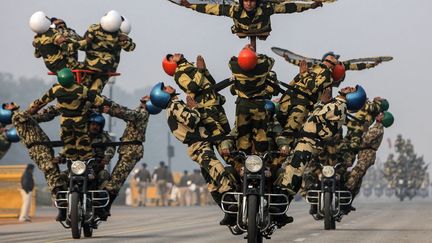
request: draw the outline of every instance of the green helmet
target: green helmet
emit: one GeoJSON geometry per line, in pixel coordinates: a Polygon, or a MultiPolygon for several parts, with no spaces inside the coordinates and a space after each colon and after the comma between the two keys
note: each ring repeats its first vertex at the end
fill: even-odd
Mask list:
{"type": "Polygon", "coordinates": [[[387,99],[382,99],[380,102],[380,108],[382,112],[383,110],[383,112],[388,110],[389,108],[389,103],[387,99]]]}
{"type": "Polygon", "coordinates": [[[385,128],[386,128],[390,127],[393,123],[394,122],[394,118],[392,114],[393,113],[391,113],[387,111],[385,111],[384,114],[384,118],[383,118],[381,123],[382,123],[385,128]]]}
{"type": "Polygon", "coordinates": [[[72,86],[75,82],[75,81],[74,75],[71,70],[67,68],[64,68],[57,72],[57,79],[59,84],[63,87],[68,88],[72,86]]]}

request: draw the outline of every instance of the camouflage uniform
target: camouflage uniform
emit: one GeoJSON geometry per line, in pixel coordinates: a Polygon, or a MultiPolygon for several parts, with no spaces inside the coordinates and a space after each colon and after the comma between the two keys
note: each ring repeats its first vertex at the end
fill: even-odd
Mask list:
{"type": "MultiPolygon", "coordinates": [[[[101,147],[97,146],[99,147],[94,147],[95,158],[99,160],[96,162],[100,162],[103,159],[109,162],[114,157],[115,153],[115,147],[113,146],[107,146],[101,147]]],[[[107,183],[110,178],[110,173],[105,169],[105,165],[101,164],[98,164],[94,169],[95,174],[98,181],[97,184],[99,187],[99,189],[104,189],[107,183]]],[[[111,138],[109,134],[106,132],[101,132],[100,134],[94,135],[90,134],[90,137],[92,144],[106,143],[111,142],[111,138]]]]}
{"type": "Polygon", "coordinates": [[[88,134],[88,117],[90,105],[96,106],[111,105],[111,102],[100,96],[94,91],[89,90],[85,87],[81,85],[75,84],[69,88],[65,88],[58,84],[54,84],[52,88],[45,93],[41,98],[34,101],[30,106],[40,108],[44,106],[55,99],[57,99],[57,106],[61,115],[60,121],[61,131],[61,139],[64,143],[62,154],[69,159],[74,160],[87,160],[95,156],[94,155],[91,145],[91,141],[88,134]]]}
{"type": "Polygon", "coordinates": [[[42,34],[38,34],[34,37],[33,46],[35,47],[34,56],[37,58],[43,57],[46,67],[52,72],[56,72],[64,68],[77,69],[82,69],[83,65],[77,61],[74,55],[71,55],[71,53],[75,53],[78,49],[83,50],[87,44],[86,40],[80,40],[68,39],[64,42],[60,44],[56,44],[56,42],[62,35],[62,33],[55,29],[51,28],[48,31],[42,34]]]}
{"type": "Polygon", "coordinates": [[[238,149],[248,154],[257,153],[263,153],[268,150],[268,142],[266,134],[269,118],[265,108],[265,99],[271,98],[272,94],[276,91],[270,84],[268,78],[275,60],[265,55],[258,55],[258,61],[256,67],[250,71],[243,71],[238,64],[237,57],[232,57],[229,63],[229,66],[235,79],[234,83],[231,88],[231,92],[238,96],[236,103],[236,128],[238,132],[237,141],[236,139],[238,149]]]}
{"type": "MultiPolygon", "coordinates": [[[[351,71],[356,70],[358,71],[375,67],[375,66],[379,64],[375,63],[365,62],[352,63],[348,61],[343,61],[342,63],[344,66],[346,71],[351,71]]],[[[287,61],[292,64],[297,65],[295,66],[300,66],[301,62],[301,60],[288,59],[287,61]]],[[[313,66],[313,62],[307,62],[307,64],[309,68],[313,66]]]]}
{"type": "Polygon", "coordinates": [[[208,132],[203,125],[201,120],[200,114],[196,108],[189,109],[184,102],[175,97],[173,97],[169,103],[167,109],[167,116],[169,128],[175,137],[181,142],[188,145],[188,156],[194,161],[199,164],[203,176],[207,182],[209,191],[222,193],[231,190],[230,180],[226,175],[225,169],[223,165],[216,157],[211,145],[212,136],[210,138],[208,132]]]}
{"type": "Polygon", "coordinates": [[[237,35],[241,38],[248,36],[258,36],[264,39],[271,33],[271,25],[270,16],[274,14],[302,12],[311,8],[312,8],[312,4],[308,3],[298,3],[288,2],[286,3],[265,3],[261,4],[253,11],[253,15],[251,15],[246,11],[239,4],[233,5],[209,4],[192,4],[190,9],[203,13],[212,15],[225,16],[232,18],[235,24],[231,27],[232,33],[237,35]]]}
{"type": "Polygon", "coordinates": [[[290,87],[280,100],[280,112],[278,116],[278,119],[284,129],[283,134],[277,138],[279,146],[287,145],[285,146],[293,147],[295,139],[299,136],[299,132],[306,120],[309,114],[314,108],[314,106],[319,100],[323,90],[332,85],[333,81],[331,75],[332,71],[323,64],[317,64],[307,71],[308,72],[298,74],[289,84],[290,87]]]}
{"type": "Polygon", "coordinates": [[[345,155],[345,159],[348,164],[348,167],[351,167],[353,164],[360,148],[362,141],[362,137],[365,130],[365,126],[369,127],[373,122],[376,116],[381,112],[380,101],[367,101],[365,105],[361,110],[357,111],[354,115],[355,119],[347,119],[347,126],[348,130],[344,140],[347,149],[345,155]]]}
{"type": "Polygon", "coordinates": [[[120,59],[120,53],[122,49],[126,51],[133,51],[135,48],[135,44],[130,38],[124,42],[119,42],[119,32],[111,33],[103,30],[100,24],[93,24],[88,29],[84,37],[90,41],[86,50],[86,57],[84,63],[85,67],[90,70],[97,72],[91,75],[91,77],[85,80],[85,85],[92,90],[95,90],[99,93],[101,93],[109,78],[108,73],[115,72],[118,66],[120,59]]]}
{"type": "Polygon", "coordinates": [[[174,75],[174,79],[177,84],[185,93],[193,98],[197,103],[200,114],[202,124],[203,124],[212,137],[225,135],[231,131],[230,126],[222,104],[226,101],[224,97],[214,91],[210,91],[209,88],[216,83],[214,79],[211,75],[208,70],[200,70],[184,58],[178,62],[178,66],[174,75]]]}
{"type": "Polygon", "coordinates": [[[285,173],[281,174],[276,183],[285,187],[287,187],[290,193],[297,193],[301,187],[303,172],[309,161],[323,151],[323,148],[326,142],[332,140],[339,132],[346,119],[347,108],[345,99],[338,96],[330,102],[324,105],[318,105],[306,122],[301,131],[301,135],[294,150],[293,156],[285,169],[285,173]]]}
{"type": "Polygon", "coordinates": [[[115,104],[109,111],[108,114],[115,117],[125,120],[127,123],[123,136],[119,140],[125,144],[119,146],[118,150],[119,158],[111,174],[111,178],[105,187],[112,195],[117,195],[120,189],[138,161],[143,157],[144,150],[143,143],[145,140],[145,135],[148,122],[149,114],[145,109],[140,107],[134,110],[131,110],[115,104]]]}
{"type": "Polygon", "coordinates": [[[9,149],[11,145],[11,144],[3,134],[0,134],[0,161],[3,158],[9,149]]]}
{"type": "Polygon", "coordinates": [[[376,153],[382,141],[384,133],[384,128],[382,124],[376,121],[363,136],[362,141],[363,139],[358,155],[358,159],[357,163],[349,175],[348,180],[345,184],[347,188],[351,190],[354,195],[356,195],[360,189],[361,181],[367,170],[370,167],[375,163],[376,157],[376,153]]]}
{"type": "Polygon", "coordinates": [[[60,189],[65,190],[67,187],[67,183],[61,175],[58,165],[51,162],[54,160],[54,151],[49,145],[43,144],[37,144],[41,142],[44,143],[50,142],[49,138],[43,130],[39,127],[37,120],[32,117],[26,112],[19,112],[15,111],[12,120],[22,143],[29,149],[29,155],[43,173],[47,182],[49,190],[54,194],[60,189]]]}

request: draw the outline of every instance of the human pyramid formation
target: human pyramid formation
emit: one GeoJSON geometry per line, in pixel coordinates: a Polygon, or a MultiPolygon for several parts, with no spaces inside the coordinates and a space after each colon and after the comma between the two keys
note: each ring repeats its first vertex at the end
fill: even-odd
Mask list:
{"type": "MultiPolygon", "coordinates": [[[[280,190],[291,199],[300,189],[309,190],[317,183],[320,172],[319,163],[334,164],[342,161],[344,165],[341,172],[344,186],[356,196],[366,170],[374,163],[376,150],[380,145],[384,131],[383,127],[389,127],[393,122],[393,116],[387,110],[389,106],[388,101],[379,97],[367,101],[366,92],[360,85],[340,89],[337,96],[332,97],[332,87],[338,87],[345,78],[346,70],[359,70],[376,66],[380,61],[372,63],[352,63],[339,61],[339,56],[332,52],[326,53],[320,61],[308,64],[307,60],[291,59],[289,55],[283,57],[300,68],[300,72],[288,83],[280,82],[273,70],[274,59],[264,54],[256,53],[256,38],[265,40],[271,32],[270,15],[277,13],[293,13],[321,7],[325,1],[306,2],[245,0],[231,4],[192,4],[185,0],[180,0],[178,4],[202,13],[227,16],[235,20],[231,31],[241,38],[249,37],[252,41],[228,61],[232,77],[217,83],[210,73],[202,56],[196,57],[196,65],[190,62],[180,53],[167,54],[162,61],[163,69],[186,95],[186,102],[182,101],[173,87],[158,82],[152,89],[150,95],[142,98],[138,109],[131,110],[104,97],[101,93],[110,76],[115,75],[120,59],[120,50],[133,51],[136,45],[128,35],[131,29],[130,22],[116,11],[112,10],[102,17],[99,24],[91,25],[83,37],[79,36],[60,19],[47,17],[43,12],[34,13],[30,20],[30,26],[36,34],[34,41],[35,56],[43,58],[48,69],[57,75],[58,82],[39,99],[35,100],[24,112],[14,103],[2,105],[2,110],[14,125],[21,140],[28,148],[31,157],[44,173],[53,196],[59,191],[67,189],[67,178],[60,172],[58,164],[99,157],[94,167],[98,188],[107,190],[110,194],[110,203],[107,208],[97,213],[104,221],[110,214],[110,207],[127,177],[135,165],[143,157],[143,145],[149,114],[156,114],[165,108],[169,128],[177,139],[188,146],[188,154],[200,167],[215,202],[220,206],[223,193],[238,191],[244,164],[230,155],[232,151],[242,151],[248,154],[262,154],[268,151],[280,151],[279,156],[266,166],[273,183],[271,190],[280,190]],[[103,131],[104,119],[100,112],[125,120],[127,124],[118,150],[119,159],[111,175],[104,168],[114,155],[115,149],[111,147],[97,150],[92,147],[94,143],[111,141],[103,131]],[[60,115],[61,139],[64,144],[62,152],[55,157],[49,139],[37,123],[51,120],[60,115]],[[218,92],[227,86],[236,98],[235,127],[230,127],[224,108],[225,98],[218,92]],[[77,50],[85,51],[86,57],[83,63],[77,61],[77,50]],[[217,157],[214,147],[230,166],[226,167],[217,157]],[[56,99],[58,104],[41,110],[45,105],[56,99]],[[354,164],[358,153],[357,163],[351,171],[346,170],[354,164]],[[344,137],[342,126],[347,126],[348,130],[344,137]],[[282,96],[271,101],[273,96],[282,96]]],[[[284,214],[274,218],[280,226],[292,222],[292,218],[284,214]]],[[[225,225],[235,225],[235,217],[226,214],[220,224],[225,225]]],[[[66,217],[64,210],[60,209],[57,220],[64,221],[66,217]]],[[[347,207],[344,212],[348,212],[353,208],[347,207]]]]}

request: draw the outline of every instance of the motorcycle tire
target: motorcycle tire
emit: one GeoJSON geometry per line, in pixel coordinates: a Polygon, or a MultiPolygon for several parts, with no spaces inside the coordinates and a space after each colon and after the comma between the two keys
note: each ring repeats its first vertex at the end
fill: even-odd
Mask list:
{"type": "Polygon", "coordinates": [[[332,229],[332,221],[334,221],[333,217],[332,206],[332,196],[330,192],[324,192],[324,228],[325,230],[329,230],[332,229]]]}
{"type": "Polygon", "coordinates": [[[79,239],[81,236],[81,224],[80,209],[81,211],[80,202],[80,196],[78,192],[74,192],[71,194],[71,198],[70,221],[70,225],[73,239],[79,239]]]}
{"type": "Polygon", "coordinates": [[[84,223],[83,228],[84,237],[92,237],[93,231],[93,227],[89,224],[85,224],[84,223]]]}
{"type": "Polygon", "coordinates": [[[258,227],[257,217],[258,215],[258,196],[256,195],[249,195],[247,199],[248,206],[247,210],[248,220],[248,224],[247,229],[248,227],[248,233],[247,237],[248,243],[254,243],[261,242],[263,241],[263,237],[258,227]]]}

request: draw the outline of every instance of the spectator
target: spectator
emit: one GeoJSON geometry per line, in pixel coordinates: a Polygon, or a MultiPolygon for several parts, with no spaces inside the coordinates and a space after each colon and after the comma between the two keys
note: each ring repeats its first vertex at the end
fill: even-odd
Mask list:
{"type": "Polygon", "coordinates": [[[153,173],[153,177],[156,182],[157,189],[159,198],[157,201],[157,206],[166,206],[167,204],[167,185],[168,175],[166,167],[165,169],[165,165],[164,161],[160,161],[159,166],[153,173]]]}
{"type": "Polygon", "coordinates": [[[187,170],[185,170],[180,180],[179,186],[180,198],[180,206],[191,206],[191,201],[192,197],[191,193],[189,189],[190,180],[189,175],[187,170]]]}
{"type": "Polygon", "coordinates": [[[134,176],[135,180],[138,182],[139,192],[139,205],[144,206],[146,206],[147,200],[147,190],[148,186],[151,181],[151,177],[150,173],[147,169],[147,164],[143,162],[142,167],[134,176]]]}
{"type": "Polygon", "coordinates": [[[22,203],[21,210],[19,218],[19,222],[30,222],[31,220],[29,216],[29,214],[31,203],[32,193],[34,186],[33,174],[34,166],[33,164],[28,164],[21,178],[21,189],[22,203]]]}

